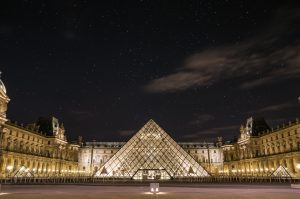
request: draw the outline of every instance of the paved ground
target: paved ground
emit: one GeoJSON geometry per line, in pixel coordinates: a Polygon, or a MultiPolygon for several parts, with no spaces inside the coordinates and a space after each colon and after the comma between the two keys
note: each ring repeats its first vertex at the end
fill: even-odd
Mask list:
{"type": "Polygon", "coordinates": [[[120,199],[157,199],[159,198],[164,199],[168,198],[175,199],[190,199],[213,199],[217,198],[226,199],[254,199],[258,198],[267,199],[300,199],[300,189],[292,189],[287,185],[226,185],[222,185],[197,185],[182,187],[171,186],[169,187],[161,187],[158,195],[149,194],[149,187],[143,186],[90,186],[82,185],[84,186],[76,185],[8,185],[2,186],[2,194],[0,194],[0,199],[105,199],[111,199],[115,198],[120,199]]]}

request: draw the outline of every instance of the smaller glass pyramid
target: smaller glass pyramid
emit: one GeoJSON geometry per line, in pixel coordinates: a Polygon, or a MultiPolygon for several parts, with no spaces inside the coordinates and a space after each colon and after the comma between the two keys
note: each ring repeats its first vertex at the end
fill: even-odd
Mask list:
{"type": "Polygon", "coordinates": [[[166,179],[182,177],[206,177],[210,176],[206,170],[201,166],[185,151],[161,128],[153,120],[149,120],[122,148],[95,173],[95,177],[131,178],[136,179],[166,179]]]}
{"type": "Polygon", "coordinates": [[[280,165],[271,175],[273,177],[283,177],[288,178],[295,177],[295,176],[292,172],[287,169],[289,168],[286,168],[280,165]]]}
{"type": "Polygon", "coordinates": [[[31,169],[24,167],[26,166],[21,166],[20,169],[15,171],[12,176],[15,177],[34,177],[33,173],[29,170],[31,169]]]}

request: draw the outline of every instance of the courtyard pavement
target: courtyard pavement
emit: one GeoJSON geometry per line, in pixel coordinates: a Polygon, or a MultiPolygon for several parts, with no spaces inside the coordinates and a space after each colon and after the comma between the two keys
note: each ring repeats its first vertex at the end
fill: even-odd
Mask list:
{"type": "Polygon", "coordinates": [[[160,187],[160,193],[156,195],[149,192],[149,186],[108,186],[86,185],[2,185],[2,193],[0,193],[0,199],[116,199],[160,199],[158,198],[164,199],[168,198],[173,199],[203,199],[240,199],[288,199],[300,199],[300,189],[293,189],[288,185],[251,185],[215,184],[209,184],[205,185],[189,185],[173,186],[171,185],[160,187]]]}

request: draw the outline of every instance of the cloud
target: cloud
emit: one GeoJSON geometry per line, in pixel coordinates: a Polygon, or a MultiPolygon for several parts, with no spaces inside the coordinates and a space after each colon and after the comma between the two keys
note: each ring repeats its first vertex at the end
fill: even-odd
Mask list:
{"type": "Polygon", "coordinates": [[[205,84],[209,79],[210,81],[211,77],[206,77],[195,73],[195,74],[188,72],[183,71],[174,74],[168,75],[168,76],[153,80],[151,83],[146,86],[145,87],[146,91],[153,92],[173,92],[181,90],[185,90],[189,88],[194,85],[198,85],[205,84]]]}
{"type": "Polygon", "coordinates": [[[278,104],[267,106],[256,111],[254,112],[272,112],[279,111],[284,109],[293,108],[291,107],[300,106],[296,103],[281,103],[283,104],[278,104]]]}
{"type": "Polygon", "coordinates": [[[239,130],[239,127],[241,126],[237,125],[229,125],[231,126],[226,126],[222,127],[212,128],[216,131],[220,131],[219,132],[223,131],[234,130],[239,130]]]}
{"type": "Polygon", "coordinates": [[[150,81],[144,88],[147,92],[157,93],[155,92],[176,92],[186,90],[195,87],[203,87],[208,86],[216,82],[220,82],[224,80],[234,78],[243,80],[239,88],[246,89],[250,89],[255,87],[274,83],[279,81],[297,78],[300,76],[300,46],[296,44],[295,40],[299,39],[299,28],[295,28],[294,22],[300,19],[299,10],[294,11],[281,11],[270,24],[271,24],[266,30],[254,38],[246,40],[238,44],[232,44],[206,49],[200,52],[187,57],[182,67],[170,74],[150,81]]]}
{"type": "Polygon", "coordinates": [[[195,120],[191,122],[191,124],[199,126],[201,126],[206,123],[215,119],[216,118],[212,115],[208,114],[200,114],[202,115],[197,115],[195,120]]]}
{"type": "Polygon", "coordinates": [[[129,136],[133,134],[134,134],[135,131],[133,130],[122,130],[117,133],[121,136],[125,136],[123,137],[128,136],[129,136]]]}

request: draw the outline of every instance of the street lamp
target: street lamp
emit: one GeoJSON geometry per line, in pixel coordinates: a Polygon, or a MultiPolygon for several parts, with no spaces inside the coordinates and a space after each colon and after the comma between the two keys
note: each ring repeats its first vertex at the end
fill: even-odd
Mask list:
{"type": "Polygon", "coordinates": [[[8,167],[6,168],[8,172],[8,176],[9,178],[12,171],[13,167],[14,166],[8,165],[10,166],[6,166],[8,167]]]}

